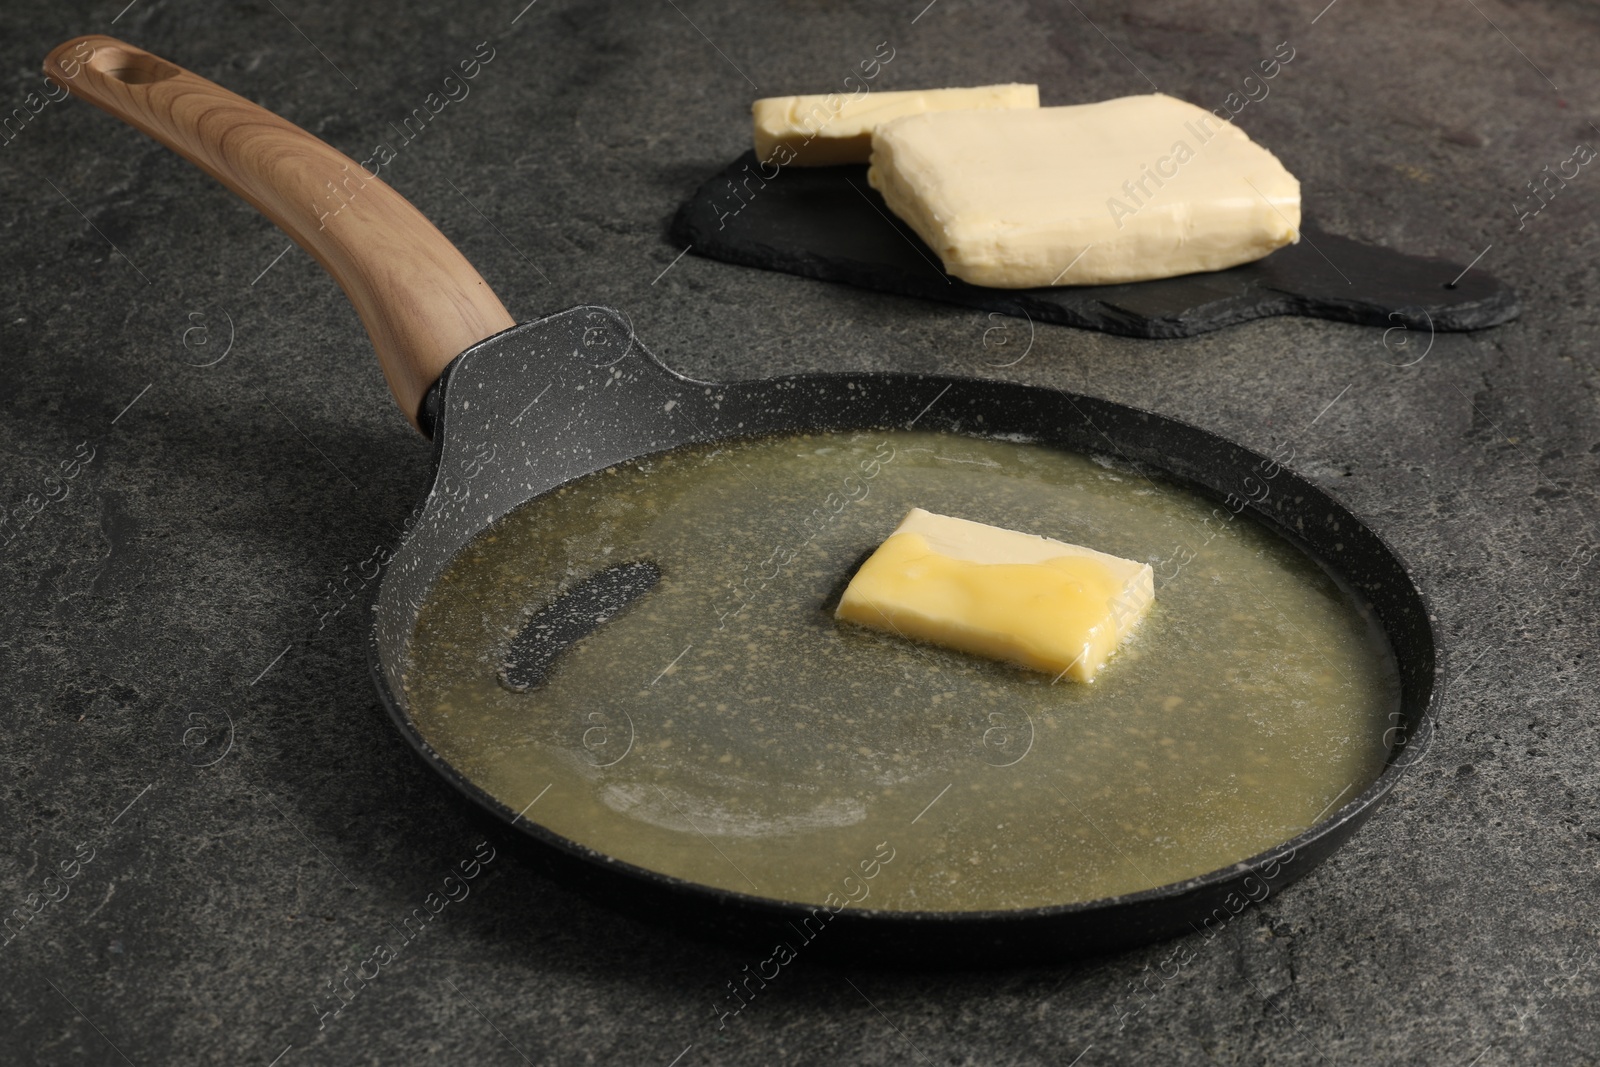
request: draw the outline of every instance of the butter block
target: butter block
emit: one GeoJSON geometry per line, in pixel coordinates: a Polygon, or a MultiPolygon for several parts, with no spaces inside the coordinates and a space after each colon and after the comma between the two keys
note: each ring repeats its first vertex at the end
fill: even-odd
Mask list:
{"type": "Polygon", "coordinates": [[[1212,113],[1161,93],[1074,106],[978,113],[953,111],[907,116],[877,126],[867,180],[941,258],[948,273],[973,284],[1004,288],[1121,283],[1222,269],[1254,260],[1299,239],[1300,185],[1273,154],[1212,113]]]}
{"type": "Polygon", "coordinates": [[[1148,612],[1155,598],[1151,566],[1072,544],[914,508],[860,568],[846,588],[835,614],[837,619],[1084,682],[1092,681],[1137,622],[1148,612]]]}
{"type": "Polygon", "coordinates": [[[965,88],[794,96],[759,99],[752,106],[755,151],[759,160],[776,162],[780,166],[818,166],[869,162],[874,128],[889,120],[915,114],[956,109],[980,109],[1039,108],[1038,86],[1029,84],[1006,84],[965,88]]]}

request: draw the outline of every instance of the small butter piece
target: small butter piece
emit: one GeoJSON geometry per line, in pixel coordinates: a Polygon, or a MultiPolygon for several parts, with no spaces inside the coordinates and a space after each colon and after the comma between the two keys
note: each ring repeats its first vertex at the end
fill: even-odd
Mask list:
{"type": "Polygon", "coordinates": [[[958,109],[1039,108],[1038,86],[1029,84],[1009,84],[966,88],[776,97],[756,100],[752,107],[755,152],[760,161],[775,161],[778,165],[817,166],[868,162],[875,127],[894,118],[934,111],[958,109]]]}
{"type": "Polygon", "coordinates": [[[948,273],[976,285],[1007,288],[1121,283],[1226,268],[1254,260],[1299,239],[1300,185],[1273,154],[1212,113],[1161,93],[1084,105],[977,114],[948,112],[909,116],[877,127],[868,181],[941,258],[948,273]]]}
{"type": "Polygon", "coordinates": [[[1151,566],[1060,541],[912,508],[895,531],[860,568],[843,593],[835,618],[1085,682],[1091,681],[1155,599],[1151,566]]]}

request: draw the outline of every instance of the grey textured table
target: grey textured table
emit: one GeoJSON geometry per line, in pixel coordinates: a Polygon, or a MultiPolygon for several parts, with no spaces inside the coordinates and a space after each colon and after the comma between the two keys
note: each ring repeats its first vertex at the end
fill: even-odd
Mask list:
{"type": "Polygon", "coordinates": [[[628,1063],[1598,1063],[1595,591],[1600,174],[1587,165],[1545,204],[1525,184],[1600,139],[1600,14],[1590,5],[1472,0],[1409,4],[1116,4],[731,2],[313,5],[285,0],[221,10],[191,0],[9,2],[0,17],[5,128],[0,160],[5,238],[0,491],[10,519],[0,563],[0,889],[9,923],[0,955],[0,1061],[43,1064],[628,1063]],[[366,590],[339,582],[394,539],[428,476],[428,447],[394,411],[356,316],[317,266],[268,223],[170,153],[78,101],[27,104],[48,48],[87,32],[110,32],[190,66],[364,159],[481,43],[494,51],[469,90],[399,149],[384,175],[457,241],[521,320],[583,302],[618,305],[669,364],[703,378],[862,367],[958,372],[1082,390],[1200,423],[1263,451],[1292,444],[1299,469],[1332,488],[1411,560],[1434,599],[1457,675],[1429,755],[1348,848],[1300,884],[1241,915],[1219,934],[1057,967],[987,973],[899,973],[793,964],[738,1016],[716,1018],[727,982],[760,957],[696,943],[601,909],[540,875],[511,836],[481,821],[405,747],[376,702],[363,660],[366,590]],[[1491,268],[1523,293],[1522,321],[1481,335],[1428,337],[1295,319],[1261,321],[1184,342],[1146,342],[1040,327],[1030,346],[982,314],[679,256],[664,234],[677,202],[745,146],[751,97],[828,88],[887,41],[886,88],[1033,80],[1054,104],[1160,90],[1216,107],[1283,41],[1296,57],[1237,121],[1284,160],[1330,231],[1491,268]],[[406,950],[378,968],[372,950],[474,850],[494,857],[406,950]],[[358,971],[371,976],[336,1017],[327,992],[358,971]]]}

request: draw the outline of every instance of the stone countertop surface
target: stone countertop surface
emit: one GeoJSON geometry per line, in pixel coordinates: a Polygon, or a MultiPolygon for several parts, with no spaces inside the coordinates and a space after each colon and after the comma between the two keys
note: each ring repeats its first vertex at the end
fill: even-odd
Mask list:
{"type": "Polygon", "coordinates": [[[628,1064],[1595,1063],[1600,1055],[1596,699],[1596,515],[1600,172],[1591,164],[1538,200],[1527,186],[1600,139],[1600,9],[1564,2],[1036,3],[968,0],[463,4],[18,0],[0,11],[3,90],[0,489],[10,519],[0,563],[0,890],[8,919],[0,964],[0,1061],[47,1064],[624,1063],[628,1064]],[[795,962],[740,1014],[719,1022],[714,1006],[753,956],[601,908],[545,876],[514,834],[478,816],[404,744],[378,703],[365,667],[365,591],[329,593],[398,534],[429,478],[430,447],[396,414],[357,316],[318,266],[269,223],[179,158],[79,100],[46,100],[39,61],[57,43],[84,33],[112,33],[193,69],[364,159],[474,51],[489,55],[469,89],[398,150],[383,175],[455,241],[521,321],[583,303],[626,309],[643,341],[675,369],[709,380],[855,368],[960,373],[1084,391],[1195,422],[1263,451],[1291,444],[1297,468],[1347,501],[1410,561],[1433,600],[1455,674],[1430,751],[1350,845],[1294,887],[1243,914],[1220,933],[1047,968],[909,972],[795,962]],[[1215,108],[1285,42],[1294,57],[1236,120],[1299,176],[1310,211],[1331,232],[1491,270],[1521,292],[1521,320],[1480,334],[1432,336],[1282,317],[1167,343],[1040,327],[1027,354],[986,315],[680,255],[666,233],[677,203],[746,146],[752,97],[831,88],[886,41],[880,89],[1036,80],[1047,104],[1160,91],[1215,108]],[[359,970],[403,917],[475,853],[494,857],[427,935],[326,1018],[327,990],[359,970]]]}

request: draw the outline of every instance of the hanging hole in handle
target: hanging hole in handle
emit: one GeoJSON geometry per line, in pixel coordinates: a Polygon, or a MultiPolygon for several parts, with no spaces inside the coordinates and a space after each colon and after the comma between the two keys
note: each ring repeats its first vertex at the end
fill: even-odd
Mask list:
{"type": "Polygon", "coordinates": [[[86,64],[101,74],[129,84],[149,84],[165,80],[178,74],[181,69],[151,54],[129,52],[119,48],[98,47],[86,64]]]}

